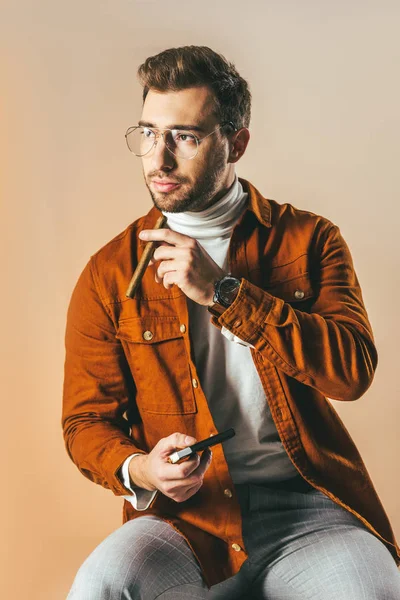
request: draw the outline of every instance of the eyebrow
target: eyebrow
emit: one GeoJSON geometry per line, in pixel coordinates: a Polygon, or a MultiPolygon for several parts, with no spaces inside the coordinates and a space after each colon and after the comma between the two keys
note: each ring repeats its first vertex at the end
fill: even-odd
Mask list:
{"type": "MultiPolygon", "coordinates": [[[[167,127],[165,128],[168,129],[175,129],[193,131],[204,133],[205,131],[204,129],[197,125],[178,124],[174,124],[167,127]]],[[[146,121],[140,121],[139,120],[138,125],[142,127],[159,128],[154,124],[146,121]]]]}

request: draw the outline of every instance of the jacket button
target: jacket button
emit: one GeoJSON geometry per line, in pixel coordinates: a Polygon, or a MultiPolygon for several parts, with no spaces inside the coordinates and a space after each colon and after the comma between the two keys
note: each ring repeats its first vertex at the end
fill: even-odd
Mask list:
{"type": "Polygon", "coordinates": [[[238,543],[233,543],[232,546],[233,549],[237,552],[241,551],[241,549],[240,545],[236,544],[238,543]]]}
{"type": "Polygon", "coordinates": [[[227,489],[224,490],[224,495],[229,498],[232,498],[232,494],[231,490],[227,488],[227,489]]]}
{"type": "Polygon", "coordinates": [[[297,289],[294,293],[295,298],[298,299],[303,299],[305,295],[304,291],[299,289],[297,289]]]}
{"type": "Polygon", "coordinates": [[[143,337],[146,341],[150,341],[153,337],[153,333],[150,331],[148,330],[143,333],[143,337]]]}
{"type": "Polygon", "coordinates": [[[197,388],[198,386],[198,382],[194,377],[192,380],[192,384],[194,388],[197,388]]]}
{"type": "Polygon", "coordinates": [[[186,328],[185,324],[181,324],[180,326],[180,330],[183,334],[184,333],[186,332],[186,328]]]}

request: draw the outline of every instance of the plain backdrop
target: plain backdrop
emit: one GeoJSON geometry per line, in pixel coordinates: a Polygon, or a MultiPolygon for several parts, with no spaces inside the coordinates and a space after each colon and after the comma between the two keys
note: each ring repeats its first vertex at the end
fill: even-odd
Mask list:
{"type": "Polygon", "coordinates": [[[266,197],[323,215],[338,225],[351,250],[379,352],[379,364],[373,384],[363,398],[353,403],[334,403],[359,447],[398,536],[400,531],[398,464],[399,382],[399,208],[400,4],[394,1],[342,0],[332,2],[317,0],[234,1],[133,0],[13,0],[0,2],[0,76],[1,304],[1,443],[2,599],[64,600],[78,567],[97,544],[122,523],[122,500],[82,477],[65,452],[60,423],[66,310],[73,287],[89,256],[152,206],[142,179],[140,162],[125,147],[124,131],[141,117],[141,91],[135,71],[143,59],[168,47],[191,44],[208,45],[232,60],[251,86],[253,105],[250,145],[236,172],[254,183],[266,197]]]}

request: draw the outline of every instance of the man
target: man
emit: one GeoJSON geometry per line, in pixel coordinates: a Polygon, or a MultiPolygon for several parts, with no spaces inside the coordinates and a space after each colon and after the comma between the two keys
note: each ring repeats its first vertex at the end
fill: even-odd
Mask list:
{"type": "Polygon", "coordinates": [[[139,70],[144,102],[140,123],[126,132],[127,145],[142,161],[144,177],[155,207],[91,257],[73,292],[67,322],[63,425],[68,453],[84,475],[124,498],[124,525],[100,544],[81,566],[68,597],[75,600],[205,598],[223,598],[314,599],[323,600],[394,599],[400,597],[399,552],[391,527],[356,448],[327,398],[350,402],[362,396],[372,382],[377,360],[373,337],[349,250],[336,226],[323,217],[263,198],[251,184],[235,175],[235,164],[245,152],[249,139],[250,91],[232,64],[208,48],[193,46],[168,50],[146,60],[139,70]],[[236,437],[180,464],[169,463],[170,453],[231,427],[236,430],[236,437]],[[157,242],[154,255],[133,300],[125,295],[130,280],[147,241],[157,242]],[[162,212],[168,218],[165,229],[153,228],[162,212]]]}

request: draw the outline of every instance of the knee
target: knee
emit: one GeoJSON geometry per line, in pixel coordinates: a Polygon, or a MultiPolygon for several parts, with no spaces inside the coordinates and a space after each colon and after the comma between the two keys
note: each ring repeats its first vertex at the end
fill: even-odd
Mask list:
{"type": "Polygon", "coordinates": [[[396,600],[400,598],[400,574],[397,569],[393,560],[389,557],[389,561],[385,565],[377,563],[373,568],[368,568],[365,562],[359,563],[355,559],[355,564],[342,567],[336,574],[337,587],[335,597],[338,600],[346,600],[351,597],[354,600],[375,600],[383,598],[386,600],[396,600]],[[390,563],[391,559],[393,564],[390,563]]]}
{"type": "Polygon", "coordinates": [[[350,532],[339,531],[304,547],[287,560],[283,560],[261,575],[260,580],[267,597],[291,597],[297,600],[352,600],[375,600],[379,599],[396,600],[400,597],[400,574],[392,557],[381,541],[365,530],[358,529],[350,532]]]}
{"type": "Polygon", "coordinates": [[[353,547],[351,553],[344,550],[342,556],[340,552],[336,563],[336,580],[338,584],[338,590],[343,590],[341,594],[336,594],[336,598],[344,599],[351,598],[355,600],[374,600],[381,598],[387,600],[397,600],[400,596],[400,574],[392,557],[387,549],[380,540],[368,532],[360,530],[353,534],[353,538],[358,538],[358,544],[353,547]]]}
{"type": "Polygon", "coordinates": [[[160,521],[155,524],[153,519],[150,524],[145,518],[140,518],[128,522],[102,542],[83,563],[76,576],[67,600],[108,600],[112,598],[153,598],[163,592],[164,587],[173,584],[185,584],[202,581],[200,569],[184,539],[168,524],[160,521]]]}
{"type": "Polygon", "coordinates": [[[113,551],[100,553],[94,552],[86,559],[77,572],[68,596],[68,600],[104,600],[115,597],[120,598],[131,598],[132,596],[124,595],[128,590],[133,591],[134,583],[138,578],[140,570],[140,552],[136,555],[126,555],[120,553],[116,547],[113,551]]]}
{"type": "Polygon", "coordinates": [[[144,543],[139,523],[129,522],[106,538],[86,559],[79,569],[73,582],[72,587],[68,596],[68,600],[105,600],[111,598],[127,598],[136,597],[136,589],[140,589],[140,582],[143,577],[143,563],[149,555],[148,544],[144,543]]]}

